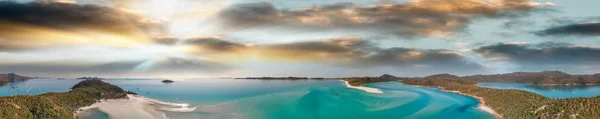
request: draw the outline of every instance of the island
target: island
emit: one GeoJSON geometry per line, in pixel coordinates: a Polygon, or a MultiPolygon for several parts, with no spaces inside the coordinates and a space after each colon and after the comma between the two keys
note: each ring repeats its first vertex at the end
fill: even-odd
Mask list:
{"type": "Polygon", "coordinates": [[[171,80],[163,80],[160,82],[167,83],[173,83],[175,81],[171,80]]]}
{"type": "Polygon", "coordinates": [[[6,85],[10,83],[25,81],[31,79],[30,77],[21,76],[14,73],[9,73],[7,74],[0,74],[0,86],[2,85],[6,85]]]}
{"type": "Polygon", "coordinates": [[[79,110],[79,108],[91,105],[102,99],[124,99],[128,98],[127,93],[122,88],[102,81],[97,79],[92,79],[90,80],[83,80],[72,87],[70,91],[62,93],[56,93],[52,92],[33,96],[25,95],[21,95],[6,97],[0,97],[0,118],[5,119],[71,119],[75,118],[75,112],[79,110]]]}
{"type": "Polygon", "coordinates": [[[578,98],[556,99],[547,98],[537,94],[525,91],[512,89],[508,90],[504,89],[495,89],[478,87],[476,81],[461,78],[461,77],[450,75],[434,75],[428,77],[405,80],[400,81],[405,84],[412,85],[427,86],[440,88],[446,91],[455,92],[465,95],[474,97],[479,99],[482,104],[488,106],[496,112],[498,117],[511,119],[516,118],[533,118],[550,119],[559,118],[563,119],[570,118],[581,118],[585,119],[592,118],[600,118],[599,111],[600,113],[600,96],[592,98],[578,98]]]}
{"type": "Polygon", "coordinates": [[[101,79],[103,78],[95,77],[81,77],[76,79],[80,79],[87,80],[94,79],[101,79]]]}
{"type": "MultiPolygon", "coordinates": [[[[557,99],[549,98],[533,93],[525,91],[512,89],[496,89],[479,87],[477,82],[505,82],[528,83],[539,81],[540,77],[552,77],[541,80],[551,79],[554,81],[563,81],[558,82],[531,83],[533,84],[548,85],[584,85],[577,80],[565,80],[565,78],[580,77],[586,77],[587,81],[591,80],[594,81],[599,79],[593,79],[594,75],[566,75],[553,71],[545,71],[543,72],[533,72],[525,73],[521,72],[505,74],[507,77],[500,75],[478,75],[461,77],[449,74],[438,74],[425,77],[418,77],[414,78],[400,77],[384,79],[381,77],[371,77],[351,78],[343,79],[350,82],[350,84],[356,86],[369,83],[392,81],[397,81],[407,85],[422,86],[437,88],[447,92],[457,93],[478,99],[480,103],[479,108],[492,114],[498,118],[514,119],[518,118],[533,119],[551,119],[558,118],[563,119],[572,118],[593,119],[600,118],[600,96],[589,98],[577,98],[557,99]],[[515,77],[521,77],[516,80],[515,77]]],[[[589,85],[589,83],[584,84],[589,85]]]]}

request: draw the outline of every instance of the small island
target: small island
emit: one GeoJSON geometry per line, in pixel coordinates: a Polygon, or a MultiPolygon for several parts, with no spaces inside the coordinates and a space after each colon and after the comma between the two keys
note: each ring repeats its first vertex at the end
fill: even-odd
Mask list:
{"type": "Polygon", "coordinates": [[[163,80],[160,82],[167,83],[173,83],[175,81],[171,80],[163,80]]]}

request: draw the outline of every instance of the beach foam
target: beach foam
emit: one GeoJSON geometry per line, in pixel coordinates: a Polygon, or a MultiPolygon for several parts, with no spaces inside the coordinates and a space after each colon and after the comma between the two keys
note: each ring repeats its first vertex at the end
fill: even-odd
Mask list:
{"type": "Polygon", "coordinates": [[[158,109],[164,111],[179,112],[191,112],[196,110],[196,107],[190,107],[192,108],[188,107],[181,107],[179,108],[160,108],[158,109]]]}
{"type": "Polygon", "coordinates": [[[376,88],[365,87],[361,86],[354,86],[350,85],[348,81],[342,80],[340,81],[344,81],[347,87],[350,88],[361,90],[371,93],[383,93],[382,91],[376,88]]]}

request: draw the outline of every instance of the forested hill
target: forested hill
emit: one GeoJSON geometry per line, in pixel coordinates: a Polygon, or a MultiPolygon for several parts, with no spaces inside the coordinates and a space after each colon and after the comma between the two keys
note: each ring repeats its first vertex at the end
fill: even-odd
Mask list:
{"type": "Polygon", "coordinates": [[[16,82],[25,81],[31,79],[31,78],[23,76],[18,75],[13,73],[10,73],[6,74],[0,74],[0,85],[4,85],[9,83],[16,82]]]}
{"type": "Polygon", "coordinates": [[[480,97],[485,101],[485,104],[501,115],[501,118],[510,119],[590,119],[600,119],[600,96],[592,98],[579,98],[557,99],[550,99],[537,94],[521,90],[507,89],[497,89],[477,87],[477,82],[460,78],[452,75],[443,74],[441,75],[435,75],[422,78],[416,78],[399,81],[405,84],[410,85],[428,86],[445,89],[446,90],[459,91],[465,94],[480,97]]]}
{"type": "Polygon", "coordinates": [[[403,79],[404,78],[397,77],[387,74],[383,74],[382,76],[376,77],[350,77],[342,78],[343,80],[348,81],[349,84],[353,86],[359,86],[363,84],[373,83],[377,82],[381,82],[394,81],[403,79]]]}
{"type": "Polygon", "coordinates": [[[117,86],[106,83],[100,80],[94,79],[96,80],[84,80],[73,86],[71,91],[63,93],[47,93],[35,96],[21,95],[6,97],[0,97],[0,119],[70,119],[74,118],[74,112],[81,107],[88,106],[102,99],[112,99],[127,98],[126,92],[124,90],[117,86]]]}
{"type": "Polygon", "coordinates": [[[502,74],[485,75],[481,75],[465,76],[460,78],[472,80],[480,82],[498,82],[519,83],[535,84],[554,85],[596,85],[600,84],[600,73],[591,75],[572,75],[564,72],[558,71],[545,71],[541,72],[518,72],[502,74]]]}

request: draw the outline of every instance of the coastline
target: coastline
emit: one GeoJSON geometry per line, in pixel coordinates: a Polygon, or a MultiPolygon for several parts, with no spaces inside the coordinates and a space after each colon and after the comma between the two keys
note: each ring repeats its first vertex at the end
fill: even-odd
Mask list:
{"type": "Polygon", "coordinates": [[[493,115],[498,119],[502,119],[502,116],[495,111],[490,107],[486,105],[485,106],[485,102],[483,98],[478,96],[468,94],[460,92],[461,91],[451,90],[446,90],[442,87],[438,87],[440,86],[436,87],[442,90],[441,91],[454,93],[458,93],[458,94],[467,96],[475,98],[478,100],[479,104],[477,107],[479,109],[489,113],[493,115]]]}
{"type": "Polygon", "coordinates": [[[345,82],[346,86],[349,88],[351,88],[365,91],[371,93],[376,93],[380,94],[383,93],[380,89],[367,87],[359,86],[354,86],[350,85],[348,81],[342,80],[341,81],[345,82]]]}
{"type": "Polygon", "coordinates": [[[102,112],[108,114],[111,119],[127,119],[134,118],[157,119],[167,119],[164,113],[157,111],[152,107],[152,103],[143,97],[134,95],[128,94],[128,99],[111,99],[101,100],[89,106],[79,108],[74,115],[75,117],[79,116],[82,112],[87,111],[91,109],[97,109],[102,112]]]}

